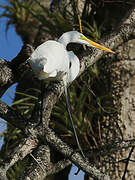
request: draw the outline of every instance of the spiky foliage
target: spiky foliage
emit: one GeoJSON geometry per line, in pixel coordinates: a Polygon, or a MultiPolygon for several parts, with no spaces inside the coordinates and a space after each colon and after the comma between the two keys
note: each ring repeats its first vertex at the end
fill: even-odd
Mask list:
{"type": "Polygon", "coordinates": [[[1,17],[7,17],[8,19],[6,29],[7,32],[9,26],[13,24],[14,24],[16,28],[16,32],[21,36],[25,43],[26,42],[27,42],[29,38],[25,37],[28,36],[31,30],[31,26],[35,26],[35,22],[36,23],[32,16],[31,16],[27,10],[27,9],[31,9],[34,5],[35,4],[34,1],[23,1],[18,0],[16,1],[12,0],[8,0],[9,4],[10,5],[4,5],[0,4],[0,7],[4,9],[4,11],[0,16],[1,17]]]}
{"type": "Polygon", "coordinates": [[[4,5],[0,4],[0,7],[4,9],[4,11],[1,15],[2,18],[3,16],[9,18],[8,25],[13,24],[21,23],[24,24],[28,22],[30,22],[30,24],[33,20],[33,19],[30,15],[26,9],[27,7],[27,9],[31,9],[34,3],[32,2],[34,1],[25,1],[15,0],[17,1],[11,0],[7,0],[9,1],[9,5],[4,5]]]}
{"type": "MultiPolygon", "coordinates": [[[[16,28],[17,33],[22,37],[22,39],[25,43],[29,42],[30,44],[30,38],[35,31],[37,32],[37,29],[40,25],[40,29],[44,31],[46,33],[50,34],[52,38],[54,38],[58,37],[64,32],[69,31],[74,29],[79,30],[79,29],[76,6],[76,1],[69,1],[69,2],[62,11],[58,12],[51,12],[48,8],[43,5],[42,1],[38,0],[33,1],[29,0],[28,1],[22,0],[16,0],[18,1],[12,0],[7,0],[9,1],[9,5],[1,5],[0,3],[0,7],[4,9],[4,11],[0,16],[1,17],[7,17],[8,19],[6,29],[7,30],[10,25],[14,24],[16,28]],[[25,36],[30,36],[29,38],[25,36]]],[[[103,24],[98,27],[95,20],[94,19],[91,25],[89,23],[85,18],[82,21],[82,26],[83,30],[87,35],[92,37],[97,40],[101,37],[100,36],[102,29],[103,24]]]]}

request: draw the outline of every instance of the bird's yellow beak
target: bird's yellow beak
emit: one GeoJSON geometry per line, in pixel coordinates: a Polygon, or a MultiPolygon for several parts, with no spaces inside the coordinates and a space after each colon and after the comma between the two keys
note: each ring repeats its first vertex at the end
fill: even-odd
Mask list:
{"type": "Polygon", "coordinates": [[[92,41],[86,37],[85,36],[81,36],[81,40],[82,39],[88,42],[89,42],[90,46],[92,46],[102,50],[107,51],[105,52],[116,53],[110,49],[103,46],[97,43],[92,41]]]}

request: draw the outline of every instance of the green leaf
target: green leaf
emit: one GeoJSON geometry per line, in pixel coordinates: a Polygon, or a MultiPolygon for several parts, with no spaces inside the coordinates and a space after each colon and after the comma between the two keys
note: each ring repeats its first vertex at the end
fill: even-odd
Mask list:
{"type": "Polygon", "coordinates": [[[38,100],[38,98],[29,94],[24,93],[16,91],[7,91],[10,92],[14,93],[24,96],[29,97],[31,99],[38,100]]]}

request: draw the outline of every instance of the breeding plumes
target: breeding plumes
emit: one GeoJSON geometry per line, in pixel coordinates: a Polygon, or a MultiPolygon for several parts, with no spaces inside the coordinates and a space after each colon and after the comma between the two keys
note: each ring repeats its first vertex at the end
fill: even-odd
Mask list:
{"type": "Polygon", "coordinates": [[[95,47],[99,49],[103,50],[107,52],[114,53],[113,51],[90,40],[83,35],[83,34],[76,31],[71,31],[63,34],[58,40],[58,41],[49,40],[37,47],[30,57],[28,61],[29,61],[30,65],[36,76],[39,80],[52,79],[63,80],[65,92],[67,108],[68,113],[72,124],[78,147],[81,152],[82,155],[85,159],[85,156],[81,148],[76,132],[72,118],[70,111],[70,106],[68,98],[67,88],[67,84],[71,82],[76,78],[79,73],[80,67],[80,63],[78,57],[71,51],[67,51],[66,47],[69,43],[73,43],[84,44],[88,46],[95,47]]]}

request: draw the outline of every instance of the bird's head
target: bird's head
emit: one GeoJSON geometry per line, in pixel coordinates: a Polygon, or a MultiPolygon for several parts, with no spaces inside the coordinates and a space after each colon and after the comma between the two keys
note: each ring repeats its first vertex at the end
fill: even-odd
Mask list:
{"type": "Polygon", "coordinates": [[[92,41],[92,40],[89,39],[81,33],[77,31],[70,31],[65,33],[59,38],[59,39],[58,41],[66,46],[67,44],[72,42],[73,43],[84,44],[88,46],[94,47],[105,51],[107,52],[114,53],[113,51],[97,43],[92,41]]]}
{"type": "Polygon", "coordinates": [[[81,33],[77,31],[71,31],[69,32],[70,34],[70,39],[71,37],[70,41],[74,43],[83,44],[88,45],[86,46],[90,46],[90,43],[88,42],[86,37],[81,33]]]}

